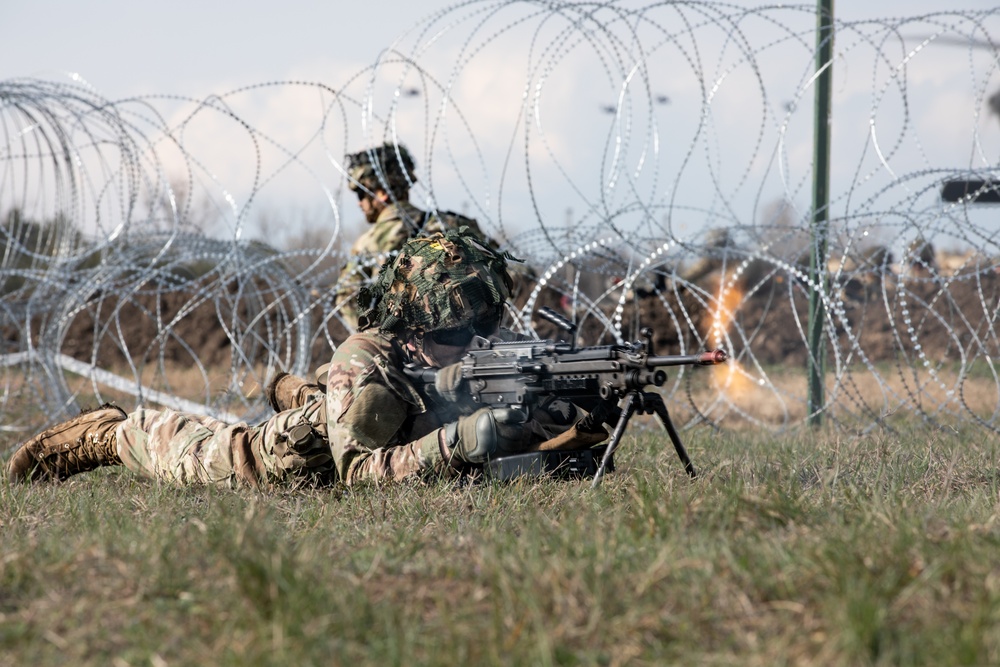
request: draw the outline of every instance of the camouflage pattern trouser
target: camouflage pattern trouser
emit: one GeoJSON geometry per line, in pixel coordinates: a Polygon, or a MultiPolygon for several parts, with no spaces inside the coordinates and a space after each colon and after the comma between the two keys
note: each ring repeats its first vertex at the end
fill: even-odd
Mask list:
{"type": "Polygon", "coordinates": [[[138,409],[130,414],[117,428],[118,453],[125,467],[145,477],[183,484],[210,484],[233,487],[243,484],[256,487],[262,482],[278,482],[308,472],[329,476],[334,471],[325,434],[325,395],[318,390],[300,407],[278,413],[255,427],[242,423],[230,424],[210,417],[173,411],[138,409]]]}

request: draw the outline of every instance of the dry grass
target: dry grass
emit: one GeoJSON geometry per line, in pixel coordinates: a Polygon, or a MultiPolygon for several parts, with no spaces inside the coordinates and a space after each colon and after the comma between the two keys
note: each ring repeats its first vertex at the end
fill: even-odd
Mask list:
{"type": "MultiPolygon", "coordinates": [[[[833,420],[843,424],[864,426],[882,420],[898,417],[905,421],[922,415],[943,423],[980,420],[996,424],[1000,402],[1000,382],[989,373],[976,368],[962,378],[954,367],[931,370],[880,365],[873,368],[853,366],[838,374],[828,372],[825,387],[826,414],[833,420]]],[[[802,425],[808,417],[808,378],[805,369],[774,368],[742,370],[727,365],[704,369],[694,369],[685,386],[675,396],[677,407],[671,407],[680,420],[691,419],[693,411],[685,409],[685,403],[691,403],[724,428],[740,428],[749,422],[759,426],[775,428],[802,425]],[[690,388],[690,401],[684,394],[690,388]]]]}
{"type": "Polygon", "coordinates": [[[525,481],[509,484],[406,484],[295,492],[281,488],[262,493],[157,486],[119,469],[97,471],[58,486],[0,487],[0,663],[49,665],[246,664],[800,665],[995,664],[1000,661],[1000,572],[995,556],[1000,540],[998,451],[991,434],[967,427],[951,432],[921,427],[848,438],[835,431],[800,431],[779,436],[760,430],[685,432],[689,452],[702,473],[694,483],[685,478],[668,444],[659,435],[628,435],[618,457],[619,469],[595,492],[585,482],[525,481]]]}

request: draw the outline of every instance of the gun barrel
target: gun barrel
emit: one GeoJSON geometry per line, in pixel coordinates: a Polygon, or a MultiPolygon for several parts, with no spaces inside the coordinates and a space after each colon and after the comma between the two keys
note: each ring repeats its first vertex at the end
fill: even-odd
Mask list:
{"type": "Polygon", "coordinates": [[[668,366],[691,365],[713,365],[725,362],[729,359],[728,353],[722,349],[718,349],[690,355],[678,355],[656,356],[649,357],[646,361],[647,366],[668,366]]]}

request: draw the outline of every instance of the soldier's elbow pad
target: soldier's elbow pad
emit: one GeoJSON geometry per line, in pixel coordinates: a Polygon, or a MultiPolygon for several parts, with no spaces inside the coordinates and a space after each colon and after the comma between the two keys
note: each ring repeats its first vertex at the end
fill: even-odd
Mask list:
{"type": "Polygon", "coordinates": [[[331,482],[337,477],[328,441],[310,424],[304,422],[293,427],[281,434],[281,438],[273,447],[277,467],[286,473],[296,477],[309,477],[318,482],[331,482]]]}

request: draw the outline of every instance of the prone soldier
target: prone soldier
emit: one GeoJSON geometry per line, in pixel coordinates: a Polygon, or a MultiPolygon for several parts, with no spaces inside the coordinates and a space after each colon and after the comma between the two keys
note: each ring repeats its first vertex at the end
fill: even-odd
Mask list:
{"type": "Polygon", "coordinates": [[[139,408],[129,413],[109,404],[47,429],[21,446],[6,465],[11,482],[60,480],[101,466],[122,465],[142,476],[174,482],[256,487],[276,482],[305,482],[318,485],[454,475],[498,455],[529,451],[571,431],[580,448],[594,445],[607,437],[606,431],[577,433],[576,423],[587,414],[566,400],[555,398],[526,421],[515,421],[511,412],[454,399],[458,364],[477,335],[496,340],[515,340],[518,336],[498,326],[512,285],[505,257],[465,230],[409,240],[394,259],[385,265],[374,284],[361,289],[361,331],[350,336],[332,355],[324,388],[284,375],[269,384],[267,396],[278,412],[260,425],[230,424],[208,417],[174,411],[139,408]],[[442,369],[436,393],[453,399],[436,401],[420,392],[403,370],[410,363],[442,369]]]}

